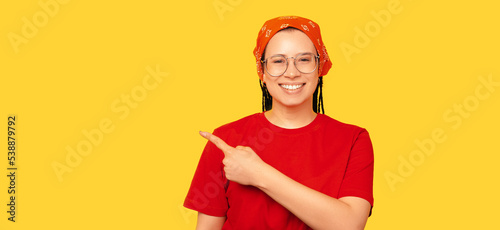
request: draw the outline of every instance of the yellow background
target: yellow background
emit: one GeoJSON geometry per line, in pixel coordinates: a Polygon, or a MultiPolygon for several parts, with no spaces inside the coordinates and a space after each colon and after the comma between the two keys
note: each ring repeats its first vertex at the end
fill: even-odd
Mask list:
{"type": "Polygon", "coordinates": [[[210,131],[221,125],[261,110],[261,96],[252,53],[258,31],[266,20],[280,15],[299,15],[316,21],[321,27],[324,41],[333,60],[333,67],[325,79],[324,93],[326,114],[341,121],[368,128],[374,145],[376,161],[374,183],[375,207],[365,229],[497,229],[500,225],[497,220],[500,189],[498,185],[500,142],[500,86],[480,91],[488,98],[478,100],[474,90],[481,85],[480,76],[500,83],[499,6],[493,1],[368,0],[362,1],[258,1],[240,0],[163,1],[73,1],[58,3],[59,9],[44,22],[44,8],[36,1],[3,1],[0,5],[0,122],[3,126],[0,140],[0,229],[195,229],[196,213],[181,206],[206,140],[197,135],[198,130],[210,131]],[[7,222],[7,117],[10,113],[17,115],[17,203],[16,223],[7,222]],[[60,183],[52,165],[55,161],[65,165],[68,146],[74,149],[87,138],[82,132],[98,129],[101,120],[111,121],[114,129],[102,138],[70,173],[65,173],[60,183]],[[434,129],[444,129],[446,140],[436,145],[432,155],[428,156],[392,189],[385,176],[388,172],[397,175],[402,159],[408,159],[411,152],[419,149],[414,141],[431,138],[434,129]],[[154,89],[143,91],[147,93],[127,115],[113,109],[113,103],[141,88],[149,66],[169,74],[154,89]],[[372,29],[370,41],[350,56],[342,52],[342,44],[355,46],[356,28],[365,31],[367,25],[372,29]],[[40,25],[26,42],[14,46],[9,39],[13,32],[21,37],[25,18],[33,23],[33,15],[40,25]],[[443,116],[456,105],[468,103],[468,115],[447,114],[463,121],[456,129],[443,116]],[[399,4],[399,13],[392,15],[386,26],[382,26],[371,13],[390,9],[390,4],[399,4]],[[224,8],[218,12],[213,3],[224,8]]]}

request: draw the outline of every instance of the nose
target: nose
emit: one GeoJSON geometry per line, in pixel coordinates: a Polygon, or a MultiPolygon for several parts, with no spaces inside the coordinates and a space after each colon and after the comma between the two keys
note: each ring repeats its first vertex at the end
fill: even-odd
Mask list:
{"type": "Polygon", "coordinates": [[[293,57],[289,57],[288,59],[287,57],[287,62],[288,66],[284,74],[282,74],[286,77],[292,78],[296,77],[300,75],[300,73],[296,67],[295,64],[295,58],[293,57]]]}

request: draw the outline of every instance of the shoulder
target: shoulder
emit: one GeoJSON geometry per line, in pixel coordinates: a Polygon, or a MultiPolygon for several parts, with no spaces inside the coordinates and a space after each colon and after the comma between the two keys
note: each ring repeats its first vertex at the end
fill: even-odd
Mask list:
{"type": "Polygon", "coordinates": [[[342,122],[335,119],[325,114],[318,114],[318,116],[321,116],[322,126],[323,126],[328,130],[330,130],[343,133],[345,134],[349,134],[358,135],[363,132],[367,132],[368,131],[364,128],[357,125],[342,122]]]}
{"type": "Polygon", "coordinates": [[[239,119],[220,126],[214,130],[214,133],[223,134],[234,131],[236,129],[241,129],[247,127],[251,127],[255,125],[258,121],[260,114],[261,113],[256,113],[244,117],[239,119]]]}
{"type": "Polygon", "coordinates": [[[323,114],[318,114],[323,117],[321,117],[323,129],[326,135],[347,144],[353,145],[363,143],[361,144],[366,145],[371,144],[371,140],[368,131],[364,128],[357,125],[342,122],[323,114]]]}

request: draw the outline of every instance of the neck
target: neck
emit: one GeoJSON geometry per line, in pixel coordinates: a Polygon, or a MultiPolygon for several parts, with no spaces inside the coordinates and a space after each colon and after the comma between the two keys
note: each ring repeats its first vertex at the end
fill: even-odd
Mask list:
{"type": "Polygon", "coordinates": [[[273,108],[270,110],[264,113],[267,119],[273,124],[279,127],[291,129],[299,128],[307,125],[315,119],[317,115],[312,109],[312,98],[308,102],[300,105],[289,107],[291,106],[284,106],[278,103],[273,99],[273,108]]]}

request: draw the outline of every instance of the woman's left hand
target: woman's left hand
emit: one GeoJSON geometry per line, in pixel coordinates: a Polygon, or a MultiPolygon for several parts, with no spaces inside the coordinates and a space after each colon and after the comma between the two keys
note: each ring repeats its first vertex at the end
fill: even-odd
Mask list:
{"type": "Polygon", "coordinates": [[[229,180],[244,185],[248,185],[257,186],[259,177],[259,175],[267,164],[249,147],[245,146],[240,146],[232,147],[227,144],[220,138],[210,133],[200,131],[200,135],[210,141],[214,144],[221,150],[222,150],[225,156],[222,162],[224,165],[224,169],[226,177],[229,180]]]}

